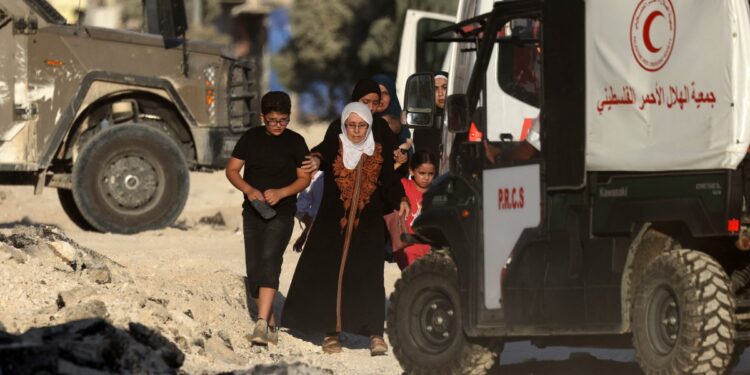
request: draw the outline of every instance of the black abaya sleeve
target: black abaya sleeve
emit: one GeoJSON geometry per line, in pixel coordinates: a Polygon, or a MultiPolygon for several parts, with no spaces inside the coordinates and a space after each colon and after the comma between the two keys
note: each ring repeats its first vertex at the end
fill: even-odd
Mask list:
{"type": "Polygon", "coordinates": [[[394,168],[394,161],[393,152],[397,145],[393,146],[391,135],[393,134],[388,127],[386,132],[379,132],[379,136],[380,140],[375,141],[381,143],[382,149],[383,163],[380,174],[381,194],[384,201],[384,214],[388,214],[394,210],[398,210],[402,199],[406,197],[400,178],[394,168]]]}
{"type": "Polygon", "coordinates": [[[331,172],[332,165],[337,155],[339,146],[339,134],[341,134],[341,129],[340,125],[341,123],[340,118],[336,118],[329,126],[323,139],[320,144],[312,148],[311,152],[320,154],[321,160],[320,170],[327,174],[331,172]]]}

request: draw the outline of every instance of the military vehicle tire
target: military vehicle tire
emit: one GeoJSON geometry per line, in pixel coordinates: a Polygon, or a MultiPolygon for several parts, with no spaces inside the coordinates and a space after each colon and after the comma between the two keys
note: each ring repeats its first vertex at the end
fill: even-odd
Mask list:
{"type": "Polygon", "coordinates": [[[73,168],[73,195],[77,206],[86,220],[98,231],[129,234],[147,230],[162,228],[174,222],[184,208],[189,190],[189,170],[179,147],[169,136],[160,131],[145,125],[128,123],[108,128],[100,132],[83,147],[73,168]]]}
{"type": "Polygon", "coordinates": [[[404,270],[401,278],[396,283],[394,292],[391,294],[387,317],[387,332],[395,356],[407,374],[485,374],[493,365],[497,357],[497,352],[483,345],[469,342],[463,333],[457,281],[457,270],[455,264],[449,257],[432,253],[420,259],[404,270]]]}
{"type": "Polygon", "coordinates": [[[81,229],[90,231],[94,229],[83,216],[81,212],[78,208],[76,204],[71,190],[58,188],[57,191],[58,198],[64,211],[73,223],[77,225],[81,229]]]}
{"type": "Polygon", "coordinates": [[[723,374],[730,362],[734,346],[735,330],[734,320],[735,302],[730,280],[722,268],[713,258],[702,252],[680,249],[661,254],[648,264],[639,282],[633,301],[633,341],[637,359],[646,375],[697,374],[723,374]]]}

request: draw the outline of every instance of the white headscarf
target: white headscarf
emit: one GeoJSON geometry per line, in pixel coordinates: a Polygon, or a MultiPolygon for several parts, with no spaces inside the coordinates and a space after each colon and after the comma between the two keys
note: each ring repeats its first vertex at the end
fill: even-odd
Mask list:
{"type": "Polygon", "coordinates": [[[339,136],[342,142],[343,148],[343,160],[344,166],[348,169],[355,169],[363,153],[369,156],[373,154],[375,147],[375,143],[372,131],[373,118],[368,106],[358,102],[351,102],[344,107],[341,117],[341,126],[342,134],[339,136]],[[348,138],[345,124],[347,119],[352,113],[355,113],[368,124],[367,133],[364,140],[356,145],[348,138]]]}

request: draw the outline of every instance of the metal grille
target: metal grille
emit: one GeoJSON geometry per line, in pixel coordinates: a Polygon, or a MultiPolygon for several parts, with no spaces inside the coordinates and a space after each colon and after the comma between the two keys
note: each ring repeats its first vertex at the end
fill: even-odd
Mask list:
{"type": "Polygon", "coordinates": [[[229,71],[228,94],[228,117],[230,129],[235,132],[240,132],[246,130],[252,123],[252,119],[258,117],[258,111],[256,107],[257,99],[257,89],[254,74],[254,68],[252,62],[236,61],[231,64],[229,71]]]}

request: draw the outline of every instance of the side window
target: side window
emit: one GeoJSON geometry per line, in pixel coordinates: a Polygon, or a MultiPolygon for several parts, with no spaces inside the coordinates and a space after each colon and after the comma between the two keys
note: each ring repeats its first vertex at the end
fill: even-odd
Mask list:
{"type": "Polygon", "coordinates": [[[541,22],[533,19],[517,19],[510,22],[506,28],[505,42],[501,45],[498,61],[497,73],[498,83],[501,89],[509,95],[525,103],[538,108],[540,104],[541,88],[541,50],[538,42],[541,31],[541,22]]]}
{"type": "Polygon", "coordinates": [[[417,51],[416,60],[416,72],[434,72],[443,70],[443,66],[449,47],[449,43],[422,43],[426,36],[439,29],[452,25],[452,23],[438,20],[423,18],[417,23],[417,40],[420,47],[417,51]]]}

